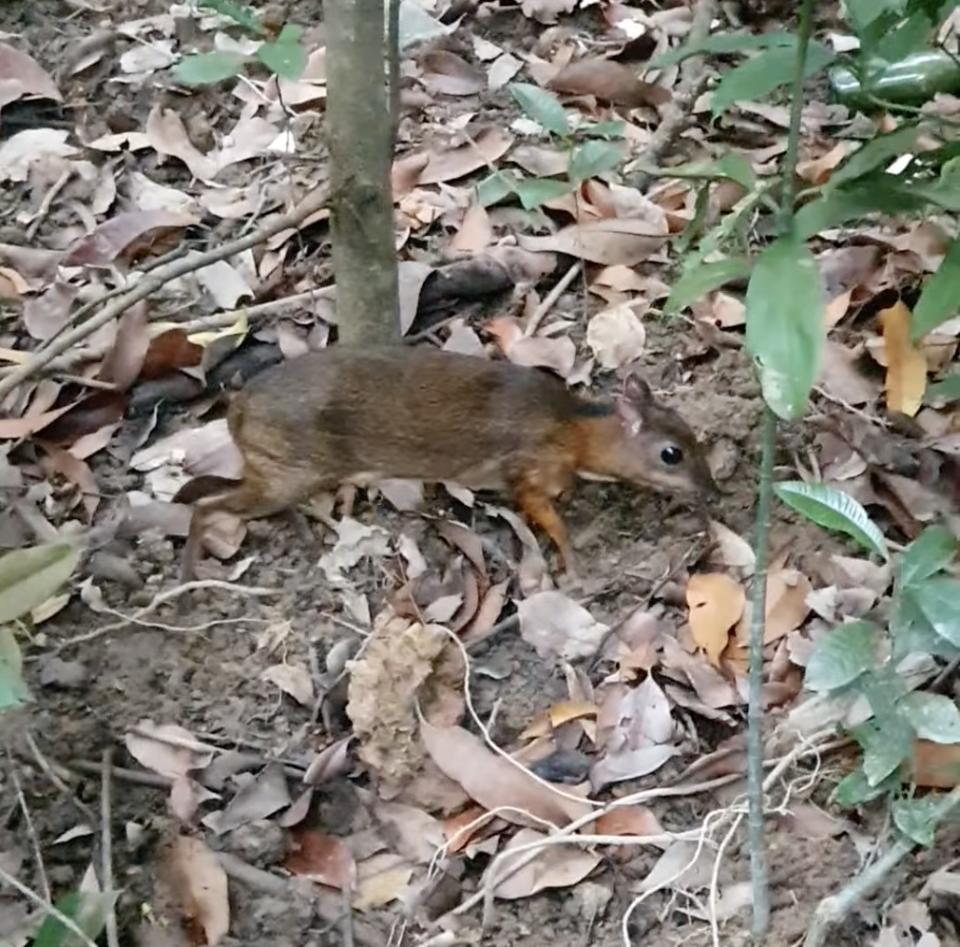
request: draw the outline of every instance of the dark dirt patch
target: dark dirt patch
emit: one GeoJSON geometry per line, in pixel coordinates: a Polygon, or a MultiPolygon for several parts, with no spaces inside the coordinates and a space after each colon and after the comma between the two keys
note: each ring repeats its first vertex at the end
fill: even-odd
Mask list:
{"type": "MultiPolygon", "coordinates": [[[[242,582],[279,591],[265,598],[211,590],[194,593],[182,613],[166,604],[151,618],[172,627],[134,627],[65,647],[58,658],[80,664],[60,685],[43,684],[52,649],[112,622],[76,599],[45,626],[28,654],[28,678],[39,699],[29,710],[0,721],[6,743],[17,748],[16,767],[54,894],[74,889],[100,845],[96,834],[55,842],[86,819],[76,800],[95,811],[99,804],[98,767],[105,749],[114,747],[116,764],[111,821],[123,943],[167,943],[144,918],[145,905],[159,915],[154,889],[158,859],[173,830],[163,788],[143,784],[123,747],[125,734],[141,720],[179,724],[215,746],[303,764],[344,732],[341,694],[326,724],[264,683],[260,675],[276,660],[257,645],[269,626],[289,622],[284,656],[307,667],[318,665],[350,633],[342,603],[315,567],[320,547],[308,550],[284,521],[253,523],[240,555],[255,557],[242,582]],[[29,732],[49,770],[45,770],[22,738],[29,732]]],[[[640,498],[626,487],[583,483],[564,506],[588,587],[601,590],[590,603],[596,618],[613,624],[641,601],[695,542],[696,518],[659,497],[640,498]]],[[[649,378],[709,441],[722,434],[737,447],[737,466],[724,485],[722,520],[740,535],[751,535],[761,406],[752,372],[742,353],[726,351],[687,370],[678,357],[688,337],[680,326],[652,323],[644,368],[649,378]]],[[[606,858],[595,878],[614,891],[606,915],[590,927],[577,889],[563,889],[517,903],[499,902],[485,942],[528,947],[621,943],[620,922],[656,854],[625,849],[606,858]]],[[[860,863],[851,837],[810,841],[772,825],[769,845],[774,907],[772,947],[795,944],[819,899],[838,890],[860,863]]],[[[475,667],[496,673],[475,675],[475,708],[484,719],[498,707],[493,737],[510,741],[541,711],[567,695],[562,670],[543,661],[511,630],[478,650],[475,667]]],[[[339,929],[317,917],[309,903],[231,883],[232,929],[224,944],[316,945],[341,943],[339,929]]],[[[61,83],[79,124],[90,136],[125,127],[142,128],[158,97],[152,90],[107,83],[109,68],[61,83]]],[[[50,1],[3,5],[0,28],[23,35],[25,48],[51,69],[96,26],[97,16],[50,1]]],[[[114,548],[144,583],[138,591],[107,580],[101,584],[107,605],[128,614],[175,584],[179,544],[143,535],[114,548]]],[[[689,904],[658,892],[632,912],[629,930],[632,943],[706,945],[710,940],[704,923],[684,916],[689,904]]],[[[770,527],[773,549],[789,549],[797,567],[813,572],[822,555],[842,547],[823,533],[778,508],[770,527]]],[[[365,779],[331,783],[320,798],[316,825],[346,838],[370,825],[354,787],[365,779]]],[[[0,823],[0,855],[19,853],[18,877],[36,888],[40,880],[9,776],[0,777],[4,818],[0,823]]],[[[656,805],[665,829],[687,830],[724,802],[705,794],[656,805]]],[[[398,582],[397,563],[369,566],[360,581],[375,611],[398,582]]],[[[140,480],[109,459],[96,467],[105,496],[117,497],[140,480]]],[[[746,880],[750,863],[739,836],[725,853],[720,883],[746,880]]],[[[202,136],[201,124],[217,124],[212,92],[188,102],[184,122],[202,136]]],[[[412,520],[363,501],[357,512],[362,522],[383,524],[394,536],[412,520]]],[[[480,514],[470,524],[514,556],[513,539],[500,523],[480,514]]],[[[184,181],[182,167],[133,156],[154,179],[184,181]]],[[[782,462],[811,438],[812,431],[800,424],[784,434],[782,462]]],[[[371,912],[367,919],[385,941],[400,913],[394,909],[371,912]]],[[[697,721],[701,753],[727,735],[724,727],[697,721]]],[[[723,932],[724,945],[748,942],[742,913],[723,932]]],[[[834,943],[867,944],[866,928],[851,924],[834,943]]],[[[271,867],[282,855],[282,847],[259,849],[259,867],[271,867]]],[[[228,577],[231,563],[204,562],[203,576],[228,577]]],[[[12,226],[18,203],[12,193],[3,200],[5,224],[12,226]]],[[[475,889],[482,859],[466,870],[465,891],[475,889]]],[[[127,4],[127,19],[159,8],[155,4],[127,4]]],[[[572,296],[557,306],[575,312],[581,304],[572,296]]],[[[676,761],[676,772],[697,756],[693,750],[676,761]]],[[[438,499],[427,511],[438,514],[450,500],[438,499]]]]}

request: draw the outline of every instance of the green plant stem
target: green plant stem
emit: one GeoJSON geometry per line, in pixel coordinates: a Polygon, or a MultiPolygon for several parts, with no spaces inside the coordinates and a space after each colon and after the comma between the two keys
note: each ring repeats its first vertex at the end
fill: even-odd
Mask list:
{"type": "MultiPolygon", "coordinates": [[[[750,853],[753,896],[752,932],[755,943],[763,943],[769,926],[770,909],[768,875],[765,855],[762,740],[762,684],[768,554],[768,530],[773,488],[773,460],[776,443],[777,419],[770,407],[765,404],[763,412],[755,539],[755,574],[751,589],[750,652],[747,749],[748,771],[748,838],[750,853]]],[[[803,0],[799,13],[799,31],[795,69],[792,85],[790,123],[783,167],[779,225],[780,232],[786,234],[792,229],[796,175],[802,114],[805,64],[812,28],[813,0],[803,0]]]]}

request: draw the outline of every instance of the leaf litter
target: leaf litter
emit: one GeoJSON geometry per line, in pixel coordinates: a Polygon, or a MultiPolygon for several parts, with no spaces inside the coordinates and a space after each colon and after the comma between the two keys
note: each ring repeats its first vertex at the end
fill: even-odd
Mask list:
{"type": "MultiPolygon", "coordinates": [[[[446,851],[454,906],[477,883],[506,901],[608,881],[600,846],[550,844],[502,881],[515,849],[597,812],[578,832],[623,837],[664,835],[655,807],[605,807],[610,789],[743,774],[743,755],[703,723],[735,736],[743,717],[750,525],[734,501],[710,527],[714,545],[702,560],[683,563],[673,522],[617,504],[605,520],[607,493],[591,493],[580,526],[599,517],[598,540],[585,539],[595,588],[556,588],[539,539],[512,510],[492,506],[452,483],[442,500],[413,485],[383,483],[378,493],[407,518],[437,503],[414,538],[378,505],[335,521],[313,553],[274,532],[222,521],[203,540],[224,561],[250,543],[252,571],[282,585],[308,560],[310,573],[280,606],[298,627],[273,649],[245,648],[241,596],[232,607],[197,603],[198,644],[152,637],[178,621],[166,612],[128,648],[114,636],[92,681],[135,764],[163,779],[176,839],[155,857],[157,879],[172,891],[171,911],[201,943],[217,943],[244,917],[230,917],[226,874],[201,832],[238,844],[241,832],[280,828],[287,852],[256,856],[324,887],[350,891],[357,911],[393,910],[427,891],[433,857],[446,851]],[[337,814],[313,797],[316,785],[335,787],[354,800],[337,814]],[[225,779],[210,771],[249,736],[254,747],[225,779]],[[485,732],[466,711],[472,698],[495,718],[485,732]],[[350,812],[370,812],[378,827],[369,835],[350,812]],[[557,762],[570,750],[585,756],[586,770],[557,762]],[[219,739],[194,736],[198,717],[219,739]],[[303,597],[321,581],[320,608],[303,597]],[[267,550],[286,541],[278,569],[267,550]],[[130,724],[142,707],[157,723],[130,724]]],[[[699,190],[684,177],[639,190],[621,170],[588,179],[534,211],[477,202],[474,187],[492,167],[559,181],[568,159],[540,126],[491,95],[515,78],[555,92],[572,122],[622,120],[632,159],[649,139],[651,116],[672,97],[676,69],[645,75],[617,57],[639,38],[663,52],[687,35],[688,10],[604,9],[601,41],[538,34],[586,3],[525,2],[510,15],[540,43],[527,47],[482,18],[467,14],[458,31],[432,19],[437,44],[404,57],[412,80],[394,168],[394,194],[403,228],[403,331],[416,332],[449,252],[477,264],[471,292],[439,300],[460,319],[435,336],[446,347],[555,371],[573,384],[609,386],[619,371],[638,363],[674,392],[701,432],[724,431],[744,448],[752,442],[750,386],[736,362],[745,312],[741,292],[709,289],[690,302],[696,323],[728,333],[699,336],[659,324],[657,304],[670,293],[668,239],[695,218],[699,190]],[[545,277],[562,274],[572,258],[588,263],[581,282],[604,306],[587,305],[575,287],[550,302],[545,277]],[[495,285],[513,298],[477,306],[495,285]],[[429,266],[418,255],[425,244],[439,249],[429,266]]],[[[316,278],[327,214],[321,211],[256,252],[239,253],[171,281],[0,399],[12,508],[0,511],[4,549],[26,545],[40,522],[55,531],[112,517],[126,521],[99,540],[148,586],[142,601],[108,581],[81,595],[51,565],[27,589],[3,559],[0,596],[18,618],[29,611],[40,654],[99,595],[121,610],[153,599],[187,526],[172,497],[188,477],[236,478],[238,456],[219,414],[221,391],[246,376],[240,359],[211,382],[218,365],[255,348],[288,358],[328,341],[333,323],[316,278]],[[163,386],[186,381],[200,401],[172,412],[163,386]]],[[[209,43],[206,17],[178,8],[125,22],[113,11],[109,43],[81,13],[77,53],[57,78],[14,37],[0,44],[0,109],[38,100],[105,102],[89,81],[95,67],[112,76],[129,113],[79,122],[73,131],[36,122],[0,144],[0,176],[18,194],[17,223],[39,237],[38,245],[2,245],[4,294],[19,318],[5,325],[0,357],[13,367],[72,327],[80,307],[130,286],[164,255],[198,241],[207,213],[221,221],[220,240],[290,207],[282,163],[311,151],[325,92],[323,46],[309,33],[306,72],[298,79],[233,81],[229,107],[199,88],[162,100],[152,85],[170,65],[209,43]]],[[[815,255],[825,283],[830,334],[821,378],[824,433],[808,442],[797,467],[867,501],[908,538],[940,508],[957,454],[956,399],[935,400],[934,388],[955,373],[960,324],[953,318],[916,340],[910,328],[924,314],[880,294],[915,286],[944,267],[947,238],[934,222],[861,231],[866,246],[835,230],[819,233],[815,255]],[[916,420],[917,430],[894,441],[883,410],[916,420]]],[[[763,685],[767,712],[776,720],[797,700],[812,644],[833,620],[861,617],[889,597],[891,573],[786,521],[777,523],[776,538],[790,551],[769,575],[763,685]]],[[[689,157],[737,148],[759,177],[784,149],[785,108],[743,102],[718,125],[701,124],[689,157]]],[[[688,842],[659,839],[662,856],[635,888],[701,889],[713,860],[688,842]]],[[[833,114],[811,102],[800,177],[828,182],[848,148],[833,114]]],[[[918,741],[913,773],[920,786],[956,786],[956,767],[945,745],[918,741]]],[[[816,819],[801,805],[778,829],[790,844],[816,834],[816,819]]],[[[729,878],[720,893],[721,915],[733,917],[743,905],[742,889],[729,878]]],[[[307,189],[323,178],[322,160],[297,173],[307,189]]],[[[717,188],[709,197],[714,213],[740,198],[717,188]]],[[[210,575],[227,576],[234,563],[210,563],[210,575]]],[[[636,875],[632,849],[617,849],[636,875]]],[[[61,691],[63,674],[43,694],[61,691]]]]}

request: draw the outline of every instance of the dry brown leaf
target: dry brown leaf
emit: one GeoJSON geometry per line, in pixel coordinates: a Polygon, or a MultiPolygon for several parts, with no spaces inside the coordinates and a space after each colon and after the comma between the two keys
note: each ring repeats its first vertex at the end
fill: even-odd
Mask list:
{"type": "Polygon", "coordinates": [[[579,0],[521,0],[521,8],[524,16],[546,25],[557,23],[558,15],[562,13],[571,13],[576,7],[579,0]]]}
{"type": "Polygon", "coordinates": [[[124,739],[127,750],[142,766],[168,778],[185,776],[193,770],[205,768],[211,761],[215,751],[200,744],[190,732],[180,726],[172,724],[156,725],[150,720],[141,720],[136,732],[127,733],[124,739]]]}
{"type": "Polygon", "coordinates": [[[816,186],[824,184],[829,178],[831,173],[846,156],[850,148],[848,142],[838,142],[831,150],[817,158],[797,162],[796,171],[798,176],[816,186]]]}
{"type": "Polygon", "coordinates": [[[545,590],[532,595],[519,602],[518,611],[521,638],[533,645],[540,657],[557,656],[569,661],[593,656],[609,632],[609,626],[594,619],[588,610],[561,592],[554,590],[545,590]]]}
{"type": "Polygon", "coordinates": [[[164,876],[177,896],[180,910],[192,929],[195,938],[192,943],[214,947],[229,931],[230,916],[227,877],[216,856],[199,837],[179,836],[170,847],[163,863],[164,876]]]}
{"type": "Polygon", "coordinates": [[[417,183],[421,185],[444,183],[459,179],[480,169],[496,163],[509,149],[513,143],[513,136],[501,129],[489,125],[471,140],[443,151],[431,151],[426,165],[421,172],[417,183]]]}
{"type": "Polygon", "coordinates": [[[698,647],[704,651],[712,664],[718,666],[720,656],[728,645],[731,630],[743,615],[746,598],[743,588],[737,581],[722,573],[692,575],[687,584],[686,594],[691,632],[698,647]]]}
{"type": "Polygon", "coordinates": [[[609,370],[618,369],[638,359],[644,351],[646,342],[646,329],[636,311],[636,305],[631,303],[621,303],[602,310],[592,317],[587,325],[586,338],[587,343],[602,367],[609,370]]]}
{"type": "Polygon", "coordinates": [[[52,77],[28,54],[6,43],[0,43],[0,108],[12,102],[25,97],[50,99],[58,102],[62,101],[62,97],[52,77]]]}
{"type": "Polygon", "coordinates": [[[140,375],[150,344],[148,312],[145,300],[134,305],[120,317],[113,346],[104,358],[97,375],[101,380],[112,384],[119,390],[124,391],[130,388],[140,375]]]}
{"type": "Polygon", "coordinates": [[[913,417],[921,407],[926,388],[927,362],[923,351],[910,340],[911,316],[910,310],[899,300],[891,307],[880,311],[880,317],[887,363],[886,386],[886,402],[888,410],[895,411],[913,417]]]}
{"type": "Polygon", "coordinates": [[[952,789],[960,784],[960,746],[940,744],[928,740],[918,739],[914,746],[911,779],[917,785],[930,788],[952,789]]]}
{"type": "MultiPolygon", "coordinates": [[[[495,872],[493,877],[498,878],[509,875],[493,888],[495,897],[510,900],[528,897],[542,890],[572,886],[583,880],[601,861],[601,855],[573,845],[546,845],[536,856],[512,874],[508,874],[513,861],[508,855],[497,859],[488,867],[487,874],[495,872]]],[[[511,838],[503,849],[505,853],[546,838],[544,833],[524,827],[511,838]]]]}
{"type": "Polygon", "coordinates": [[[71,308],[78,292],[78,286],[57,280],[42,292],[25,300],[22,313],[23,324],[30,336],[39,341],[46,341],[61,332],[69,322],[71,308]]]}
{"type": "Polygon", "coordinates": [[[880,385],[858,368],[858,354],[827,338],[823,348],[821,368],[818,383],[828,392],[843,403],[856,406],[872,402],[880,393],[880,385]]]}
{"type": "Polygon", "coordinates": [[[421,724],[421,734],[430,757],[447,777],[459,783],[472,799],[488,810],[506,806],[511,808],[498,813],[502,818],[520,825],[543,825],[523,814],[527,813],[560,827],[589,813],[592,808],[586,803],[579,803],[555,791],[542,784],[522,768],[490,750],[478,737],[459,727],[436,727],[424,720],[421,724]]]}
{"type": "Polygon", "coordinates": [[[160,255],[179,243],[186,228],[200,222],[198,216],[179,212],[173,213],[166,211],[134,211],[118,214],[97,227],[93,232],[83,237],[68,250],[63,259],[64,266],[107,266],[120,257],[127,263],[132,263],[151,255],[160,255]]]}
{"type": "Polygon", "coordinates": [[[352,891],[356,885],[357,867],[349,847],[343,839],[310,829],[295,829],[290,832],[291,848],[284,861],[284,868],[293,874],[342,891],[352,891]]]}
{"type": "Polygon", "coordinates": [[[599,816],[595,824],[594,833],[600,835],[635,836],[641,837],[646,836],[663,835],[664,831],[652,809],[641,805],[623,805],[612,809],[599,816]]]}
{"type": "Polygon", "coordinates": [[[460,56],[448,50],[435,48],[426,50],[420,57],[419,63],[424,72],[423,80],[428,91],[434,95],[465,96],[475,95],[487,88],[487,81],[482,71],[470,64],[460,56]]]}
{"type": "Polygon", "coordinates": [[[50,444],[40,443],[46,453],[42,466],[47,475],[58,474],[77,487],[79,491],[79,499],[87,516],[87,522],[91,521],[99,504],[99,486],[88,464],[68,451],[50,444]]]}
{"type": "Polygon", "coordinates": [[[517,239],[521,248],[537,252],[556,252],[604,265],[619,265],[633,266],[649,258],[663,246],[667,237],[666,229],[660,231],[647,220],[623,219],[616,218],[571,225],[550,236],[534,236],[522,235],[517,239]]]}
{"type": "Polygon", "coordinates": [[[481,252],[489,246],[493,238],[493,229],[486,209],[473,203],[468,209],[461,224],[460,228],[451,241],[449,248],[452,253],[461,254],[475,254],[481,252]]]}
{"type": "Polygon", "coordinates": [[[609,59],[581,59],[562,68],[546,85],[552,91],[577,95],[591,95],[601,100],[630,108],[665,105],[672,100],[671,94],[660,86],[639,80],[630,65],[609,59]]]}
{"type": "Polygon", "coordinates": [[[415,868],[401,856],[395,853],[379,852],[357,864],[357,880],[355,894],[352,900],[352,908],[357,911],[366,911],[382,907],[402,898],[407,890],[415,868]]]}
{"type": "Polygon", "coordinates": [[[596,716],[597,708],[594,703],[574,700],[567,700],[553,705],[546,712],[542,714],[520,734],[518,739],[527,740],[549,735],[556,729],[569,721],[596,716]]]}
{"type": "Polygon", "coordinates": [[[273,684],[304,707],[312,707],[315,699],[313,681],[310,672],[305,666],[293,664],[277,664],[266,668],[261,674],[261,679],[273,684]]]}

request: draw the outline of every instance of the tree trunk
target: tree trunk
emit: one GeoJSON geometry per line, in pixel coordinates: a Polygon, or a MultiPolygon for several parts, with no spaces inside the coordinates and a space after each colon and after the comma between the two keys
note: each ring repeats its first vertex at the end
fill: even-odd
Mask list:
{"type": "Polygon", "coordinates": [[[327,136],[331,162],[331,208],[337,320],[340,342],[362,346],[397,341],[400,336],[393,200],[390,177],[393,157],[393,133],[386,76],[388,64],[384,0],[328,0],[324,3],[327,44],[327,136]]]}

